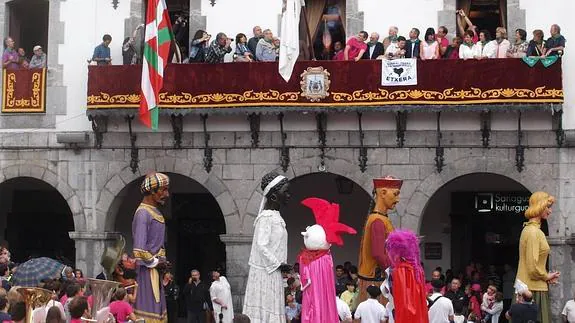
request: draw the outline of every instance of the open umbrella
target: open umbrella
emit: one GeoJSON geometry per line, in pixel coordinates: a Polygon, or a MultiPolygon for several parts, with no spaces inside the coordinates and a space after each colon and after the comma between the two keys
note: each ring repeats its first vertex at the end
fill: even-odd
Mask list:
{"type": "Polygon", "coordinates": [[[53,259],[45,257],[41,257],[32,259],[21,264],[17,267],[16,271],[13,275],[11,281],[14,286],[33,287],[37,287],[43,279],[55,279],[60,278],[65,266],[59,262],[53,259]]]}

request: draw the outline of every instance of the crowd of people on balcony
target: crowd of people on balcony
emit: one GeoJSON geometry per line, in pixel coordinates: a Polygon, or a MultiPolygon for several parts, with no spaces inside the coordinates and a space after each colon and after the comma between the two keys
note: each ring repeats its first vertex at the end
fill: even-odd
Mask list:
{"type": "Polygon", "coordinates": [[[15,42],[11,37],[7,37],[4,41],[4,50],[2,58],[3,68],[8,69],[40,69],[46,67],[46,55],[43,51],[42,47],[39,45],[34,46],[33,51],[34,54],[30,57],[27,55],[25,49],[21,47],[16,49],[15,42]]]}

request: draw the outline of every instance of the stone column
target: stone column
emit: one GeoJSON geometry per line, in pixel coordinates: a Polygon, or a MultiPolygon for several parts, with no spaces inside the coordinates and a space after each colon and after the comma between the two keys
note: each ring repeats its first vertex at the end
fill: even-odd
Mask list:
{"type": "MultiPolygon", "coordinates": [[[[438,11],[438,26],[445,26],[449,32],[447,37],[450,39],[459,32],[457,31],[456,18],[456,0],[444,0],[444,6],[443,10],[438,11]]],[[[423,33],[426,31],[422,30],[421,32],[423,33]]]]}
{"type": "Polygon", "coordinates": [[[555,322],[560,322],[562,318],[560,314],[567,300],[572,299],[573,295],[573,290],[572,288],[575,284],[575,267],[573,263],[573,258],[575,254],[575,235],[568,236],[548,238],[548,242],[551,248],[551,251],[549,257],[549,269],[559,271],[561,274],[558,284],[550,286],[549,290],[551,303],[552,321],[555,322]]]}
{"type": "Polygon", "coordinates": [[[120,233],[112,232],[85,232],[73,231],[75,232],[68,232],[71,239],[75,240],[76,254],[76,267],[82,270],[86,277],[94,277],[103,271],[100,264],[100,260],[106,246],[114,244],[120,233]]]}
{"type": "Polygon", "coordinates": [[[226,268],[227,278],[231,285],[234,310],[236,312],[242,312],[243,302],[249,269],[248,261],[251,250],[253,235],[233,234],[225,234],[220,236],[221,241],[226,245],[226,268]]]}
{"type": "MultiPolygon", "coordinates": [[[[520,9],[520,0],[507,0],[507,26],[506,26],[509,40],[513,42],[515,38],[515,30],[520,29],[526,29],[526,13],[524,9],[520,9]]],[[[528,36],[529,38],[529,31],[528,36]]]]}
{"type": "MultiPolygon", "coordinates": [[[[190,39],[192,39],[196,31],[200,29],[206,31],[207,27],[207,17],[202,15],[201,9],[202,5],[202,0],[190,0],[188,25],[189,27],[189,35],[190,39]]],[[[215,38],[215,33],[211,39],[214,40],[215,38]]]]}
{"type": "Polygon", "coordinates": [[[359,11],[358,4],[358,0],[347,0],[346,3],[346,31],[345,29],[346,34],[346,38],[350,37],[357,34],[364,29],[364,13],[361,11],[359,11]]]}

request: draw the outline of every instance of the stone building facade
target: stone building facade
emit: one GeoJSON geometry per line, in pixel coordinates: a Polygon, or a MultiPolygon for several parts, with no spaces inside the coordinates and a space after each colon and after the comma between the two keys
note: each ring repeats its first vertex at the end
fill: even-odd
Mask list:
{"type": "MultiPolygon", "coordinates": [[[[52,134],[28,134],[5,136],[0,157],[0,182],[20,177],[32,177],[50,184],[65,198],[73,214],[75,231],[69,233],[76,245],[76,264],[90,276],[99,273],[98,257],[107,241],[112,241],[118,233],[113,230],[114,214],[111,204],[123,188],[149,171],[154,170],[186,176],[204,186],[218,202],[225,221],[226,233],[220,237],[226,248],[226,264],[237,307],[241,303],[248,267],[246,259],[251,246],[253,221],[261,198],[260,179],[265,173],[274,170],[284,173],[279,165],[279,135],[274,132],[260,132],[261,148],[252,149],[250,132],[211,133],[214,160],[211,172],[206,172],[203,162],[203,136],[197,133],[184,133],[184,149],[173,149],[171,133],[150,134],[146,139],[146,148],[139,151],[140,159],[139,168],[134,174],[130,167],[131,153],[121,142],[126,139],[125,133],[108,133],[102,149],[83,147],[76,151],[62,147],[52,134]]],[[[388,174],[392,174],[405,180],[398,210],[401,227],[420,232],[424,209],[434,193],[451,180],[473,173],[489,173],[501,175],[520,183],[531,191],[544,190],[559,198],[549,225],[549,239],[551,243],[554,266],[562,272],[561,284],[552,289],[554,313],[571,294],[571,287],[575,279],[575,270],[572,266],[573,244],[571,233],[575,224],[569,213],[575,200],[575,189],[572,182],[575,159],[575,150],[568,148],[557,148],[553,131],[525,132],[525,169],[520,173],[515,166],[517,132],[506,131],[492,132],[492,148],[483,148],[478,143],[480,137],[477,132],[443,132],[446,143],[443,171],[437,172],[434,145],[429,142],[435,132],[407,131],[405,148],[397,148],[387,144],[395,140],[395,131],[370,131],[365,134],[369,165],[364,173],[358,168],[358,133],[353,131],[327,132],[327,146],[325,158],[325,171],[347,177],[369,192],[372,178],[388,174]]],[[[291,162],[285,174],[291,179],[318,171],[320,160],[317,144],[317,134],[313,132],[288,132],[291,162]]]]}

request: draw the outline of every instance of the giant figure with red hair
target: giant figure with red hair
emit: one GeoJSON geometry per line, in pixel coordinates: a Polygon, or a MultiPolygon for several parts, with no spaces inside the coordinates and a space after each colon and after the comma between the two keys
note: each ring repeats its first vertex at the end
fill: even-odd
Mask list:
{"type": "Polygon", "coordinates": [[[381,287],[383,294],[387,296],[389,302],[387,306],[390,318],[389,321],[399,323],[408,322],[428,323],[428,316],[425,286],[425,275],[420,263],[419,241],[417,237],[413,232],[406,230],[396,230],[389,234],[385,243],[385,247],[390,262],[390,266],[387,271],[387,278],[385,282],[381,287]]]}

